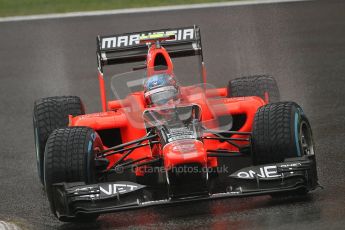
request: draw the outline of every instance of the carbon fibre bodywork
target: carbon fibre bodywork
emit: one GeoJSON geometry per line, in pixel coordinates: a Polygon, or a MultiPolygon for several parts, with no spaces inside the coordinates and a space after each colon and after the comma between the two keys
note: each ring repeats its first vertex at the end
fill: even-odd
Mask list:
{"type": "Polygon", "coordinates": [[[203,200],[262,195],[291,192],[301,193],[313,190],[318,187],[317,178],[315,156],[306,156],[301,158],[293,158],[287,159],[282,163],[277,164],[261,165],[243,168],[227,176],[227,181],[219,182],[223,186],[217,187],[212,185],[212,178],[209,179],[208,188],[202,193],[179,197],[174,197],[169,191],[169,185],[165,184],[158,186],[147,186],[132,182],[126,181],[111,182],[87,185],[83,183],[59,183],[54,185],[54,191],[55,195],[54,204],[56,208],[57,215],[60,220],[69,221],[67,220],[82,214],[106,213],[138,208],[142,208],[157,205],[165,205],[203,200]]]}

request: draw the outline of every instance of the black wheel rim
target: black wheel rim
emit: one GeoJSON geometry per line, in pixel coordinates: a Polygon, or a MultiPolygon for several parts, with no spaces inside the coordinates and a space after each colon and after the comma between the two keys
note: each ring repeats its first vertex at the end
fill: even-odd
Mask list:
{"type": "Polygon", "coordinates": [[[308,123],[304,121],[303,121],[300,126],[300,141],[302,153],[304,155],[310,156],[308,155],[314,155],[314,149],[312,137],[311,129],[308,123]]]}

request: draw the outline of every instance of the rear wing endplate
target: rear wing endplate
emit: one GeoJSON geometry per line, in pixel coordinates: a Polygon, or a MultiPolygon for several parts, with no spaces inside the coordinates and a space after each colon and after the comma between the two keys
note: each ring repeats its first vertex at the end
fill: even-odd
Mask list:
{"type": "Polygon", "coordinates": [[[174,39],[163,41],[161,43],[172,58],[181,57],[200,55],[203,61],[200,28],[194,25],[189,27],[170,29],[166,29],[151,31],[147,31],[117,35],[107,36],[97,36],[97,51],[98,67],[102,73],[103,66],[108,65],[126,63],[144,61],[146,60],[149,44],[140,44],[140,37],[152,34],[175,34],[174,39]]]}

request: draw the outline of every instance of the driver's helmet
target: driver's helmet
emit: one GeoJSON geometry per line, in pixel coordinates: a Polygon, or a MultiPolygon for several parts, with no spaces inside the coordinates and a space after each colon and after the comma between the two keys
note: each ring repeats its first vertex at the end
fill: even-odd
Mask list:
{"type": "Polygon", "coordinates": [[[163,105],[173,100],[173,101],[178,100],[179,96],[179,87],[173,75],[172,75],[165,73],[159,73],[161,74],[156,74],[149,77],[144,83],[144,94],[146,102],[149,105],[163,105]]]}

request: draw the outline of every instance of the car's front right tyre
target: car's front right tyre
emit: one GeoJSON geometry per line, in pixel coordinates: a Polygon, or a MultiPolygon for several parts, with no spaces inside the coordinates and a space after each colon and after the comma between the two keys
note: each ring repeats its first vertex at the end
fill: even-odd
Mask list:
{"type": "MultiPolygon", "coordinates": [[[[64,182],[85,182],[86,184],[97,183],[97,176],[95,168],[95,157],[96,151],[101,151],[103,147],[100,137],[98,135],[93,129],[85,127],[68,127],[70,128],[56,129],[49,137],[45,148],[44,165],[44,172],[45,188],[51,209],[54,215],[58,216],[54,205],[53,184],[64,182]]],[[[63,220],[61,221],[89,221],[97,219],[98,215],[83,215],[71,219],[63,220]]]]}

